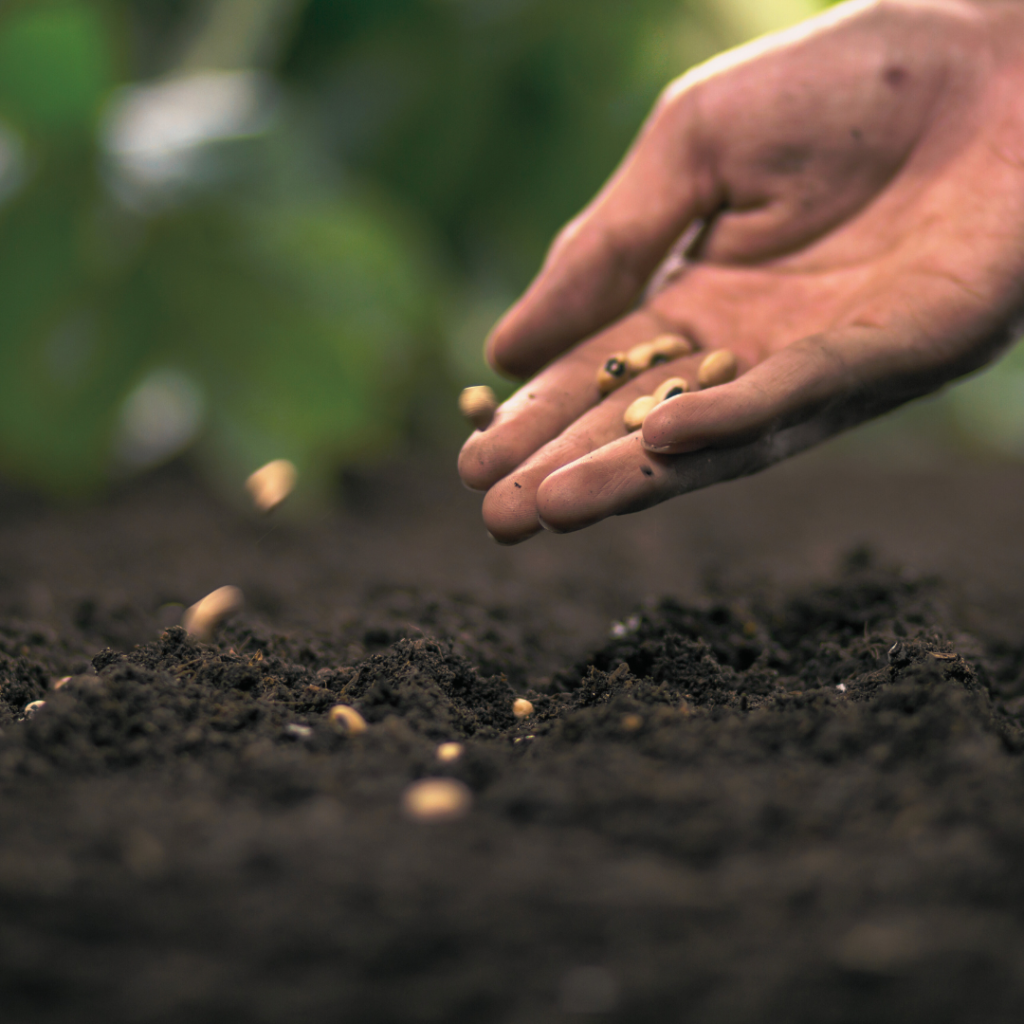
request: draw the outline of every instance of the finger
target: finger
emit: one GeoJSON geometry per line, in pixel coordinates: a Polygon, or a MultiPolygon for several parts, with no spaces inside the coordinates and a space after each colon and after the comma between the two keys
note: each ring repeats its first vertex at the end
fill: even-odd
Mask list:
{"type": "Polygon", "coordinates": [[[889,388],[915,367],[911,349],[894,331],[871,327],[851,327],[797,341],[760,363],[729,384],[676,398],[655,408],[644,421],[642,431],[643,443],[650,451],[662,454],[678,454],[706,448],[738,445],[771,430],[781,429],[807,417],[840,395],[850,395],[885,379],[889,388]]]}
{"type": "Polygon", "coordinates": [[[536,500],[538,520],[544,528],[559,533],[576,531],[612,516],[640,511],[678,495],[757,472],[818,443],[869,415],[843,416],[839,410],[828,410],[786,429],[733,448],[709,449],[682,455],[658,455],[645,449],[639,434],[633,434],[597,450],[548,476],[539,487],[536,500]]]}
{"type": "Polygon", "coordinates": [[[486,430],[473,433],[465,444],[459,458],[459,473],[466,485],[474,489],[486,489],[510,473],[537,450],[555,437],[602,399],[597,383],[597,371],[609,355],[618,351],[626,351],[665,332],[662,323],[647,312],[636,312],[568,353],[519,390],[496,411],[494,419],[486,430]]]}
{"type": "Polygon", "coordinates": [[[654,270],[691,221],[712,212],[717,202],[712,175],[701,169],[705,162],[696,141],[696,124],[690,92],[679,87],[666,91],[623,163],[591,204],[558,235],[534,283],[492,331],[486,346],[487,357],[495,368],[517,377],[527,377],[581,339],[599,330],[634,305],[654,270]]]}
{"type": "Polygon", "coordinates": [[[541,525],[559,532],[579,529],[609,516],[641,510],[667,498],[760,470],[928,389],[930,369],[911,330],[854,327],[798,342],[755,367],[736,381],[710,390],[672,398],[650,412],[640,432],[605,446],[552,473],[538,486],[536,502],[541,525]],[[651,451],[648,430],[660,447],[651,451]]]}
{"type": "Polygon", "coordinates": [[[539,532],[542,527],[537,514],[536,501],[537,490],[545,479],[558,469],[612,442],[625,437],[628,432],[624,422],[624,414],[635,398],[653,393],[662,381],[679,376],[694,388],[702,355],[691,355],[650,369],[608,396],[597,406],[589,410],[560,435],[541,448],[488,490],[482,508],[485,525],[494,538],[505,545],[518,543],[539,532]]]}

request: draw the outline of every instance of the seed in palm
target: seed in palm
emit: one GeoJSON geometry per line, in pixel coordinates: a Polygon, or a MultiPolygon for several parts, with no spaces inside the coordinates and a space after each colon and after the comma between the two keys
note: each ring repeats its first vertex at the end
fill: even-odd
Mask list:
{"type": "Polygon", "coordinates": [[[662,382],[654,391],[652,396],[657,404],[665,400],[689,392],[689,387],[688,383],[684,378],[678,377],[672,377],[662,382]]]}
{"type": "Polygon", "coordinates": [[[736,357],[730,350],[722,349],[708,354],[701,363],[698,372],[698,382],[701,388],[708,388],[728,383],[735,379],[738,369],[736,357]]]}
{"type": "Polygon", "coordinates": [[[602,395],[607,394],[619,387],[628,379],[628,374],[625,353],[615,353],[608,357],[598,372],[597,379],[598,387],[602,395]]]}
{"type": "Polygon", "coordinates": [[[623,422],[627,431],[632,432],[640,429],[646,416],[657,403],[653,395],[643,395],[634,400],[625,411],[623,418],[623,422]]]}

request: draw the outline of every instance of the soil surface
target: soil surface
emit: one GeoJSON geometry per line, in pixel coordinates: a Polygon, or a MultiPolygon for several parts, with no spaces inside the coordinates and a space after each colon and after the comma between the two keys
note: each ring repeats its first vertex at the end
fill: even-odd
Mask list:
{"type": "Polygon", "coordinates": [[[1024,1001],[1024,549],[1019,536],[1024,476],[1021,467],[947,465],[919,471],[833,459],[826,450],[772,471],[581,533],[502,550],[483,535],[477,503],[445,470],[404,464],[347,482],[345,503],[310,525],[261,520],[216,502],[181,469],[168,470],[89,508],[58,510],[9,492],[0,500],[0,1003],[4,1024],[32,1022],[548,1022],[574,1020],[723,1022],[1018,1021],[1024,1001]],[[473,801],[457,820],[417,822],[402,807],[409,784],[432,775],[461,780],[473,801]],[[224,583],[241,586],[248,604],[202,645],[177,626],[183,607],[224,583]],[[354,735],[327,714],[337,702],[357,707],[369,728],[354,735]],[[441,763],[438,744],[461,742],[462,757],[441,763]],[[517,697],[532,701],[533,715],[514,717],[517,697]]]}

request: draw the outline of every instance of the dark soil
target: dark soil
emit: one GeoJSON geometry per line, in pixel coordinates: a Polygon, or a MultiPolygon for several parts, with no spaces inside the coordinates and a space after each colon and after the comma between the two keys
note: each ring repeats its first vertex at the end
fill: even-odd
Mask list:
{"type": "Polygon", "coordinates": [[[181,471],[167,471],[91,509],[58,511],[6,494],[0,521],[0,1002],[2,1022],[539,1022],[570,1020],[733,1022],[1019,1021],[1024,998],[1024,550],[1018,538],[1024,471],[1005,467],[949,467],[918,473],[830,462],[827,453],[582,534],[499,550],[482,535],[475,499],[445,477],[406,467],[348,483],[348,504],[311,526],[268,525],[214,503],[181,471]],[[422,825],[403,816],[400,796],[413,779],[451,774],[472,788],[473,809],[460,821],[422,825]],[[242,586],[249,604],[204,646],[176,627],[183,606],[225,582],[242,586]],[[370,729],[352,737],[325,714],[339,700],[359,708],[370,729]],[[443,766],[434,751],[446,739],[465,743],[463,759],[443,766]],[[533,700],[535,716],[517,721],[510,710],[517,695],[533,700]]]}

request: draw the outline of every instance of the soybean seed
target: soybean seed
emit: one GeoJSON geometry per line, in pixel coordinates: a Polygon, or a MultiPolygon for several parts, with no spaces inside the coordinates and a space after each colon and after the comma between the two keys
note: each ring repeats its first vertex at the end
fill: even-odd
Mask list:
{"type": "Polygon", "coordinates": [[[182,624],[189,634],[204,642],[209,642],[217,625],[231,614],[241,609],[244,603],[244,599],[241,590],[234,586],[224,586],[213,591],[198,602],[184,611],[182,618],[182,624]]]}
{"type": "Polygon", "coordinates": [[[684,378],[678,377],[673,377],[664,381],[654,390],[653,395],[656,402],[659,403],[667,399],[678,395],[687,393],[689,389],[688,383],[684,378]]]}
{"type": "Polygon", "coordinates": [[[484,385],[469,387],[463,390],[459,399],[459,409],[462,415],[471,422],[477,430],[484,430],[490,425],[498,404],[495,394],[489,386],[484,385]]]}
{"type": "Polygon", "coordinates": [[[722,349],[708,354],[701,363],[698,372],[698,382],[701,388],[708,388],[731,382],[736,376],[738,368],[736,357],[730,350],[722,349]]]}
{"type": "Polygon", "coordinates": [[[644,342],[630,349],[626,355],[626,366],[630,376],[636,376],[649,368],[656,353],[652,342],[644,342]]]}
{"type": "Polygon", "coordinates": [[[635,399],[625,411],[623,421],[625,428],[630,432],[637,430],[641,427],[646,416],[657,403],[653,395],[646,395],[635,399]]]}
{"type": "Polygon", "coordinates": [[[257,510],[263,513],[268,513],[283,502],[295,488],[298,475],[295,465],[287,459],[277,459],[266,464],[252,473],[246,480],[246,487],[257,510]]]}
{"type": "Polygon", "coordinates": [[[626,381],[628,376],[625,355],[621,353],[615,353],[608,358],[598,372],[597,377],[598,387],[602,395],[610,393],[626,381]]]}
{"type": "Polygon", "coordinates": [[[46,702],[41,699],[28,703],[24,709],[24,714],[26,718],[31,718],[39,711],[46,706],[46,702]]]}
{"type": "Polygon", "coordinates": [[[513,703],[512,709],[515,717],[519,719],[528,717],[534,713],[534,706],[531,701],[524,698],[518,698],[513,703]]]}
{"type": "Polygon", "coordinates": [[[690,353],[695,348],[688,338],[671,334],[666,334],[657,337],[651,343],[655,357],[665,361],[669,361],[690,353]]]}
{"type": "Polygon", "coordinates": [[[425,823],[441,822],[455,820],[465,816],[470,810],[472,802],[472,793],[466,785],[457,779],[449,778],[426,778],[413,783],[404,791],[402,798],[402,808],[405,814],[413,820],[425,823]]]}
{"type": "Polygon", "coordinates": [[[436,754],[437,759],[443,763],[450,763],[459,759],[462,755],[464,751],[463,744],[456,742],[446,742],[441,744],[437,747],[436,754]]]}
{"type": "Polygon", "coordinates": [[[364,718],[355,708],[345,704],[338,704],[330,708],[328,715],[330,721],[344,725],[350,735],[360,734],[367,730],[367,724],[364,718]]]}
{"type": "Polygon", "coordinates": [[[65,676],[53,682],[52,689],[57,690],[63,689],[71,681],[72,677],[70,676],[65,676]]]}

